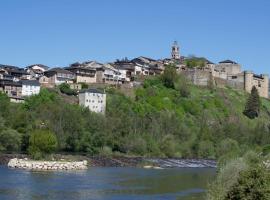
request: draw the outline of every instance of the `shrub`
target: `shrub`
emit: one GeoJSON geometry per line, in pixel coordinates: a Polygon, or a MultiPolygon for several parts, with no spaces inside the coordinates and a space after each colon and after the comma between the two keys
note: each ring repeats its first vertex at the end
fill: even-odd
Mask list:
{"type": "Polygon", "coordinates": [[[190,92],[191,93],[188,79],[184,76],[182,75],[178,75],[178,79],[175,83],[175,88],[180,92],[180,96],[183,97],[187,98],[188,97],[190,96],[190,92]]]}
{"type": "Polygon", "coordinates": [[[69,84],[65,83],[63,83],[59,85],[59,88],[62,94],[63,93],[69,95],[76,95],[77,94],[76,91],[71,89],[69,84]]]}
{"type": "Polygon", "coordinates": [[[165,156],[170,157],[174,157],[176,152],[176,147],[177,147],[174,136],[172,135],[166,135],[162,140],[160,145],[160,149],[162,153],[164,153],[165,156]]]}
{"type": "Polygon", "coordinates": [[[84,89],[88,89],[89,86],[85,83],[83,82],[79,83],[81,84],[81,88],[84,89]]]}
{"type": "Polygon", "coordinates": [[[56,150],[57,146],[57,139],[55,135],[51,132],[47,130],[34,130],[36,131],[32,132],[29,141],[29,147],[28,151],[31,156],[35,159],[39,159],[43,158],[48,155],[52,153],[56,150]]]}
{"type": "Polygon", "coordinates": [[[146,142],[143,138],[137,137],[134,135],[129,135],[124,141],[123,148],[124,146],[124,151],[128,153],[132,153],[138,155],[144,155],[147,151],[147,146],[146,142]]]}
{"type": "Polygon", "coordinates": [[[220,168],[219,172],[215,181],[211,184],[207,194],[207,200],[224,200],[225,197],[230,189],[237,181],[239,177],[240,172],[247,169],[248,167],[247,165],[242,158],[238,158],[229,162],[224,166],[220,168]]]}
{"type": "Polygon", "coordinates": [[[269,200],[270,198],[270,175],[269,171],[262,167],[257,166],[250,169],[240,172],[240,175],[236,183],[231,187],[226,196],[223,200],[243,200],[241,199],[250,200],[269,200]]]}
{"type": "Polygon", "coordinates": [[[218,156],[222,156],[231,152],[236,153],[239,151],[239,147],[238,142],[232,139],[228,138],[227,138],[223,140],[219,143],[219,144],[217,148],[217,152],[218,156]]]}
{"type": "Polygon", "coordinates": [[[20,151],[21,147],[21,137],[20,133],[19,133],[15,130],[11,129],[7,129],[0,132],[0,151],[12,151],[10,152],[16,151],[20,151]]]}
{"type": "Polygon", "coordinates": [[[168,65],[167,67],[166,65],[164,72],[161,77],[162,80],[165,87],[169,88],[173,88],[174,90],[174,84],[177,78],[176,69],[174,65],[168,65]]]}
{"type": "Polygon", "coordinates": [[[199,157],[204,158],[208,158],[212,159],[215,158],[215,151],[213,143],[210,141],[201,141],[199,144],[198,153],[199,157]]]}

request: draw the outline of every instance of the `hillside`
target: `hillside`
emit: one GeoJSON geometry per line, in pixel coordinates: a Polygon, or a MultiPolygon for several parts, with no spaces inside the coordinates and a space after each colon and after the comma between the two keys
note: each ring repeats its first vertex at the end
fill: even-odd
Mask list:
{"type": "Polygon", "coordinates": [[[198,87],[190,84],[182,77],[177,78],[172,88],[165,84],[162,77],[153,77],[145,80],[142,87],[134,89],[135,98],[124,95],[119,89],[107,88],[107,107],[106,116],[93,113],[76,105],[67,104],[62,95],[43,89],[39,95],[28,98],[24,104],[12,104],[4,94],[0,94],[0,150],[17,152],[27,150],[29,145],[29,137],[34,130],[44,128],[51,130],[58,138],[58,151],[85,153],[93,155],[99,154],[103,155],[120,154],[136,155],[154,157],[210,158],[214,159],[223,156],[230,156],[241,155],[249,149],[258,149],[270,143],[270,100],[262,99],[261,115],[253,121],[242,115],[248,94],[228,88],[220,89],[210,87],[198,87]]]}

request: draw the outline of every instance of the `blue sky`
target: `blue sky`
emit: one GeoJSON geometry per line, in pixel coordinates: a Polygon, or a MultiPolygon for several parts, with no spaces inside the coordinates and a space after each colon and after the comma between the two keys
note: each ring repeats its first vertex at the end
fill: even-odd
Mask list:
{"type": "Polygon", "coordinates": [[[126,57],[131,58],[142,55],[155,58],[162,58],[169,57],[171,44],[175,39],[180,43],[181,54],[186,56],[191,55],[204,56],[214,62],[226,59],[231,59],[242,64],[244,69],[251,69],[257,73],[270,73],[270,64],[268,60],[270,56],[270,1],[266,0],[167,0],[22,0],[0,0],[0,63],[15,65],[23,67],[30,64],[37,63],[45,64],[51,67],[56,66],[64,66],[77,61],[96,60],[102,62],[113,61],[118,58],[126,57]]]}

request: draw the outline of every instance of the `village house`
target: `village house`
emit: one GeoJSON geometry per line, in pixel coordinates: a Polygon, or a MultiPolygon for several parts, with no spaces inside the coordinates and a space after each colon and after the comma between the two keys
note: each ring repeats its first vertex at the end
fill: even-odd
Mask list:
{"type": "Polygon", "coordinates": [[[125,75],[126,82],[129,82],[134,80],[135,72],[135,64],[126,58],[127,59],[119,60],[115,61],[117,62],[112,63],[112,66],[116,69],[122,74],[123,74],[124,77],[125,75]]]}
{"type": "Polygon", "coordinates": [[[1,69],[0,67],[0,79],[5,80],[13,80],[13,76],[9,75],[5,69],[1,69]]]}
{"type": "Polygon", "coordinates": [[[46,72],[49,68],[50,67],[40,64],[36,64],[28,66],[25,68],[26,72],[30,74],[30,79],[33,80],[38,80],[42,75],[43,77],[45,70],[46,72]]]}
{"type": "Polygon", "coordinates": [[[119,84],[125,83],[126,77],[124,72],[123,75],[120,71],[120,70],[115,69],[111,64],[108,63],[103,65],[104,72],[103,73],[103,83],[108,84],[116,85],[119,84]]]}
{"type": "Polygon", "coordinates": [[[22,68],[17,67],[8,65],[0,65],[0,69],[5,70],[5,72],[9,75],[13,77],[11,78],[15,81],[24,80],[22,79],[29,80],[30,78],[30,74],[28,73],[22,68]]]}
{"type": "Polygon", "coordinates": [[[75,75],[70,71],[66,70],[62,68],[53,68],[49,70],[44,72],[44,75],[41,77],[39,79],[40,84],[45,87],[54,87],[63,83],[72,83],[75,77],[75,75]]]}
{"type": "Polygon", "coordinates": [[[79,94],[79,105],[86,107],[93,112],[104,114],[105,114],[106,108],[106,94],[103,92],[96,89],[90,89],[82,91],[79,94]]]}
{"type": "Polygon", "coordinates": [[[22,85],[21,94],[22,97],[30,96],[39,94],[40,92],[40,83],[36,80],[21,80],[19,83],[22,85]]]}
{"type": "Polygon", "coordinates": [[[22,86],[19,82],[15,82],[12,80],[0,80],[0,91],[2,91],[2,92],[7,94],[8,97],[12,97],[16,98],[17,97],[21,97],[22,95],[22,86]]]}
{"type": "Polygon", "coordinates": [[[102,83],[103,81],[103,65],[100,63],[93,61],[87,61],[89,62],[79,63],[75,63],[66,68],[65,69],[75,74],[75,82],[78,83],[88,83],[86,84],[95,83],[102,83]]]}
{"type": "Polygon", "coordinates": [[[147,76],[148,75],[152,75],[161,74],[161,73],[164,69],[164,65],[160,62],[156,60],[149,58],[141,56],[139,57],[132,60],[132,61],[135,65],[135,74],[138,75],[143,75],[147,76]]]}

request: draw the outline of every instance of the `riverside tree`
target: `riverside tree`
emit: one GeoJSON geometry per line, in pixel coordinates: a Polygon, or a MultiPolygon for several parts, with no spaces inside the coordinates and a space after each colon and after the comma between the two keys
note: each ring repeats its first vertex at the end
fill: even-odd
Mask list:
{"type": "Polygon", "coordinates": [[[253,119],[259,116],[260,112],[260,108],[261,104],[260,99],[258,92],[258,91],[254,85],[251,92],[251,93],[247,101],[244,112],[243,112],[248,118],[253,119]]]}
{"type": "Polygon", "coordinates": [[[29,141],[29,146],[30,144],[28,151],[31,156],[35,159],[39,159],[43,158],[48,155],[49,155],[54,152],[57,148],[57,139],[55,135],[51,132],[47,130],[41,130],[36,130],[32,132],[29,141]]]}

